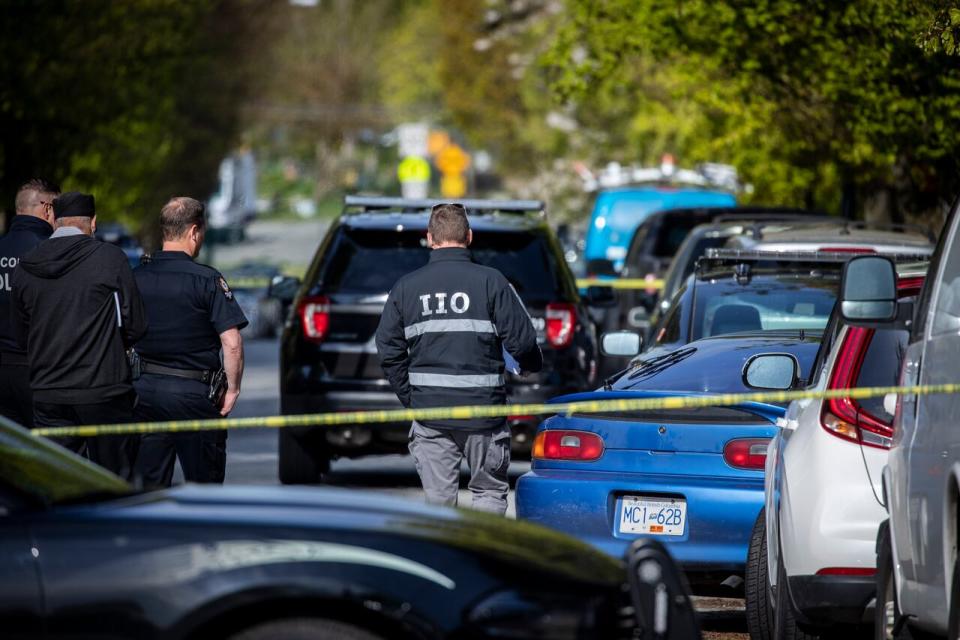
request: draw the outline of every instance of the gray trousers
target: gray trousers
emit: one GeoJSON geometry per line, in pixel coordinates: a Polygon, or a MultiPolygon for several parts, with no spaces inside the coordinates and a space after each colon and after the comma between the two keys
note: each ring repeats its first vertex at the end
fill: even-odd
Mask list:
{"type": "Polygon", "coordinates": [[[503,515],[507,507],[507,497],[509,489],[508,475],[511,435],[507,424],[491,429],[483,430],[433,429],[414,421],[409,434],[409,447],[429,503],[451,506],[457,506],[461,462],[465,457],[470,470],[469,488],[472,494],[472,507],[477,510],[503,515]]]}

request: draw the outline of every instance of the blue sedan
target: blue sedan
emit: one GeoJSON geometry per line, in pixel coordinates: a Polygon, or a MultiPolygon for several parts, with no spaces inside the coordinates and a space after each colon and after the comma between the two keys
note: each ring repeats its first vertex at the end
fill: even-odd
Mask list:
{"type": "MultiPolygon", "coordinates": [[[[543,422],[536,437],[531,471],[520,478],[517,488],[517,516],[576,536],[614,556],[621,556],[632,540],[649,535],[662,541],[686,571],[696,591],[707,592],[706,587],[743,572],[751,530],[763,502],[763,473],[767,444],[776,431],[775,421],[785,412],[782,406],[747,402],[736,406],[614,414],[555,416],[543,422]]],[[[690,394],[755,391],[744,382],[746,366],[759,354],[787,354],[795,359],[797,375],[792,386],[799,386],[808,376],[819,346],[820,334],[807,331],[766,331],[701,339],[679,349],[649,351],[603,390],[560,397],[555,402],[690,394]]]]}

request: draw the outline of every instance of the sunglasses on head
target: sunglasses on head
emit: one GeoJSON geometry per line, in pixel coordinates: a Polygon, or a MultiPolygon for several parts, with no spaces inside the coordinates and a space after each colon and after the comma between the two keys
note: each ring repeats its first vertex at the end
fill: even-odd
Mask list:
{"type": "Polygon", "coordinates": [[[432,212],[436,212],[439,208],[444,207],[452,207],[465,212],[466,211],[465,207],[461,204],[457,203],[440,203],[432,206],[432,212]]]}

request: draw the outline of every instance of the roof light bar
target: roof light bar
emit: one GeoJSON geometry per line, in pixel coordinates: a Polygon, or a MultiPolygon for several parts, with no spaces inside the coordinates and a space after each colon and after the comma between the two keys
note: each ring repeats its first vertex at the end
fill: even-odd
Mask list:
{"type": "Polygon", "coordinates": [[[392,197],[348,196],[344,198],[344,209],[358,209],[365,212],[391,211],[389,212],[402,211],[417,212],[431,209],[435,205],[454,202],[462,205],[469,211],[484,211],[517,214],[537,213],[543,215],[545,206],[543,201],[537,200],[496,200],[474,199],[411,199],[392,197]]]}

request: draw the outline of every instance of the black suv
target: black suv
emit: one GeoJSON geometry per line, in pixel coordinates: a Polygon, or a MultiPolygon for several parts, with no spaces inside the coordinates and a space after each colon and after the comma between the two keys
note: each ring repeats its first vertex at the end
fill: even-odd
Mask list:
{"type": "MultiPolygon", "coordinates": [[[[427,264],[430,251],[426,243],[426,228],[433,201],[347,196],[343,215],[333,224],[319,248],[299,290],[281,339],[281,412],[286,415],[402,407],[379,366],[374,336],[388,293],[400,277],[427,264]]],[[[594,387],[597,379],[597,332],[564,259],[560,244],[547,224],[541,201],[465,201],[474,235],[471,248],[475,261],[500,270],[518,291],[536,327],[544,355],[543,372],[522,377],[507,374],[508,403],[538,403],[556,395],[594,387]]],[[[279,430],[279,476],[282,483],[310,483],[318,481],[333,457],[358,457],[369,454],[406,452],[409,423],[346,426],[333,428],[298,427],[279,430]]],[[[526,453],[538,421],[534,416],[519,415],[510,417],[515,453],[526,453]]],[[[609,289],[592,291],[597,305],[616,302],[609,289]]]]}

